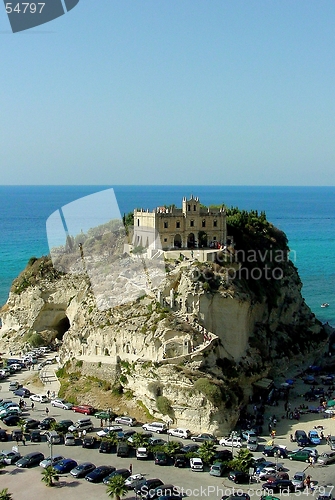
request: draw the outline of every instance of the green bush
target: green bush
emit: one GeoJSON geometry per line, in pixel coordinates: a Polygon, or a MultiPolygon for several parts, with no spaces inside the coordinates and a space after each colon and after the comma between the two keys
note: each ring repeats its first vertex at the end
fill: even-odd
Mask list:
{"type": "Polygon", "coordinates": [[[156,405],[157,409],[161,414],[166,415],[170,415],[173,411],[173,410],[169,401],[165,396],[158,396],[156,399],[156,405]]]}
{"type": "Polygon", "coordinates": [[[199,378],[194,384],[194,389],[202,393],[210,402],[216,406],[219,406],[222,402],[222,394],[219,386],[214,383],[206,378],[199,378]]]}

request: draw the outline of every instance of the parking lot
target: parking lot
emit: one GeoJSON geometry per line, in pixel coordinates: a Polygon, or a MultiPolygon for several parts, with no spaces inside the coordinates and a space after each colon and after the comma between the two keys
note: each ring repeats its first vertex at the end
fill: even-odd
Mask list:
{"type": "MultiPolygon", "coordinates": [[[[180,489],[184,495],[191,499],[200,497],[218,499],[235,491],[241,491],[248,492],[251,497],[258,498],[262,495],[261,483],[254,482],[249,485],[236,485],[224,477],[214,477],[209,475],[208,470],[201,472],[193,472],[190,468],[178,469],[171,465],[167,466],[154,465],[153,460],[138,461],[134,456],[127,458],[117,457],[115,453],[105,454],[99,453],[98,448],[92,449],[81,448],[81,442],[78,438],[75,446],[53,445],[53,454],[60,454],[67,458],[72,458],[78,462],[91,461],[97,466],[102,465],[112,465],[117,468],[129,468],[131,463],[133,473],[141,473],[147,478],[159,478],[165,483],[171,483],[180,489]]],[[[81,500],[106,498],[106,486],[102,484],[92,484],[82,479],[76,480],[69,474],[62,475],[56,487],[48,488],[41,481],[41,468],[22,469],[12,465],[7,467],[0,473],[1,481],[1,488],[7,487],[15,500],[34,500],[43,498],[47,495],[50,500],[57,500],[63,498],[65,494],[70,499],[80,497],[81,500]]],[[[289,437],[296,429],[310,430],[319,425],[324,426],[324,434],[335,434],[335,421],[331,418],[325,419],[318,414],[310,413],[302,416],[300,422],[278,418],[276,444],[284,445],[291,450],[297,448],[296,444],[290,442],[289,437]]],[[[308,492],[291,493],[289,497],[300,496],[318,496],[326,486],[328,491],[335,480],[335,465],[324,466],[316,465],[312,467],[305,463],[281,459],[291,479],[297,471],[303,471],[308,468],[308,472],[316,486],[314,493],[308,492]]],[[[40,420],[46,417],[46,406],[50,410],[49,415],[59,420],[68,419],[75,421],[84,416],[77,413],[53,407],[44,403],[36,403],[34,410],[27,411],[25,415],[40,420]]],[[[41,451],[46,457],[50,455],[50,449],[47,442],[31,443],[28,439],[25,446],[19,442],[19,450],[22,456],[32,451],[41,451]]],[[[13,380],[13,376],[1,382],[1,398],[20,399],[8,390],[9,380],[13,380]]],[[[262,456],[262,445],[266,444],[270,437],[265,435],[260,437],[260,450],[254,453],[255,458],[262,456]]],[[[27,376],[27,372],[22,372],[14,376],[16,380],[23,383],[27,376]]],[[[329,446],[324,443],[317,447],[319,454],[325,451],[329,451],[329,446]]],[[[100,420],[94,417],[90,417],[96,427],[93,434],[100,429],[100,420]]],[[[2,449],[10,449],[17,442],[10,441],[2,444],[2,449]]],[[[135,493],[131,490],[125,498],[135,498],[135,493]]],[[[273,413],[274,409],[270,407],[266,409],[269,416],[273,413]]],[[[275,411],[279,415],[282,409],[277,407],[275,411]]],[[[142,431],[142,427],[133,427],[134,430],[142,431]]],[[[275,496],[284,497],[289,495],[282,493],[275,496]]],[[[185,445],[193,441],[184,439],[185,445]]],[[[158,435],[166,439],[167,435],[158,435]]],[[[6,427],[1,423],[0,428],[6,427]]],[[[7,431],[12,432],[10,426],[7,431]]]]}

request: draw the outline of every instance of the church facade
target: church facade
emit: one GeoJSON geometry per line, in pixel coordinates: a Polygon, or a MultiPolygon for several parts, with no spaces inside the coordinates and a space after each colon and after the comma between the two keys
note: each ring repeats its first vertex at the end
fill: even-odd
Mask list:
{"type": "Polygon", "coordinates": [[[192,195],[189,199],[183,198],[182,203],[182,208],[177,208],[173,206],[169,208],[163,207],[158,207],[151,212],[143,210],[134,210],[134,230],[133,245],[152,248],[161,248],[164,250],[187,248],[191,249],[196,248],[220,248],[226,244],[227,235],[226,222],[226,213],[224,207],[214,209],[201,206],[199,198],[192,195]]]}

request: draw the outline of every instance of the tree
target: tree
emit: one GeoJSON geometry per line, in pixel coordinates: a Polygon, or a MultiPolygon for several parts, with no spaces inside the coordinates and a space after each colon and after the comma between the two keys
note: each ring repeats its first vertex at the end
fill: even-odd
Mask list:
{"type": "Polygon", "coordinates": [[[125,478],[120,475],[118,475],[111,478],[108,484],[106,492],[108,496],[112,498],[116,497],[116,500],[120,500],[123,497],[128,493],[128,489],[125,485],[125,478]]]}
{"type": "Polygon", "coordinates": [[[57,481],[59,480],[59,477],[56,471],[52,466],[47,466],[42,472],[42,476],[41,481],[45,482],[46,486],[50,486],[50,487],[54,485],[54,480],[57,481]]]}
{"type": "Polygon", "coordinates": [[[216,452],[216,447],[214,443],[210,441],[204,441],[198,450],[198,456],[202,459],[204,463],[209,464],[211,463],[216,452]]]}
{"type": "Polygon", "coordinates": [[[135,433],[132,437],[132,444],[134,448],[138,448],[140,447],[147,446],[148,444],[148,438],[141,432],[137,432],[139,433],[135,433]]]}
{"type": "Polygon", "coordinates": [[[0,500],[12,500],[12,494],[8,492],[8,488],[5,488],[0,491],[0,500]]]}
{"type": "Polygon", "coordinates": [[[254,458],[252,453],[247,449],[240,449],[237,455],[234,459],[229,462],[229,466],[233,469],[235,469],[243,472],[248,473],[250,468],[254,467],[254,458]]]}
{"type": "Polygon", "coordinates": [[[171,441],[164,446],[164,451],[165,451],[167,455],[172,457],[180,452],[181,445],[179,442],[173,441],[171,441]]]}

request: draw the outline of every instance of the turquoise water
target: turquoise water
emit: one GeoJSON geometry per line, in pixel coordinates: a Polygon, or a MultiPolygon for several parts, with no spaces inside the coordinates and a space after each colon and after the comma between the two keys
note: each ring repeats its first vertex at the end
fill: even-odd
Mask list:
{"type": "Polygon", "coordinates": [[[227,186],[0,186],[0,194],[2,202],[0,208],[1,239],[0,250],[0,305],[7,300],[9,289],[12,281],[24,267],[31,256],[38,256],[49,253],[45,223],[51,213],[70,202],[109,187],[113,187],[118,201],[121,213],[132,211],[134,207],[139,207],[152,209],[156,206],[173,203],[180,207],[183,195],[188,197],[192,194],[199,197],[201,202],[206,205],[223,203],[245,209],[265,210],[268,219],[288,235],[291,254],[303,282],[303,297],[321,321],[328,321],[335,327],[335,187],[273,187],[227,186]],[[324,309],[319,306],[325,301],[331,305],[324,309]]]}

